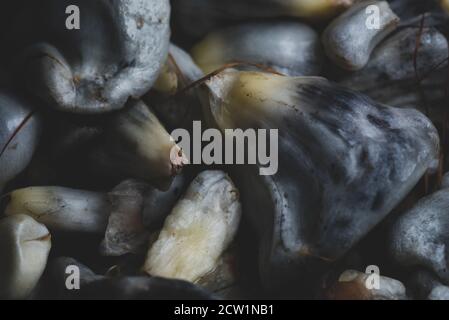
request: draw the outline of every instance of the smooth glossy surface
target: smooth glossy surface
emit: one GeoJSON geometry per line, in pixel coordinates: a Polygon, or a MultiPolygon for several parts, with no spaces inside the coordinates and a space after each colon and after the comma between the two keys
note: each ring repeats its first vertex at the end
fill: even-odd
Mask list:
{"type": "MultiPolygon", "coordinates": [[[[304,24],[293,22],[265,22],[242,24],[218,30],[209,34],[192,49],[193,57],[200,67],[207,73],[214,71],[228,63],[237,62],[258,64],[275,70],[283,74],[293,76],[308,75],[316,75],[320,73],[323,62],[323,54],[318,34],[311,28],[304,24]]],[[[242,65],[242,69],[250,67],[242,65]]]]}
{"type": "Polygon", "coordinates": [[[51,247],[51,237],[47,228],[30,217],[25,215],[17,215],[0,219],[0,299],[24,299],[28,297],[36,285],[45,269],[49,252],[51,247]]]}
{"type": "Polygon", "coordinates": [[[41,122],[37,115],[33,113],[34,107],[27,101],[18,97],[13,92],[1,91],[0,94],[0,195],[5,184],[15,177],[26,168],[31,160],[38,143],[41,131],[41,122]]]}

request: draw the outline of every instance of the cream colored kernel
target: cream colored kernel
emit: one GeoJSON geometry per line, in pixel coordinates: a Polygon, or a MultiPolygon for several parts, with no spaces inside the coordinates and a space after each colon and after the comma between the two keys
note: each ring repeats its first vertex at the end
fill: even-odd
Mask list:
{"type": "Polygon", "coordinates": [[[212,33],[199,43],[192,49],[192,56],[194,60],[201,69],[207,74],[212,72],[222,67],[225,62],[225,58],[224,54],[225,48],[225,44],[221,38],[217,35],[212,33]]]}
{"type": "Polygon", "coordinates": [[[149,250],[143,270],[153,276],[181,279],[192,282],[196,282],[206,274],[214,270],[221,256],[233,239],[237,229],[240,218],[241,210],[237,191],[228,176],[220,171],[205,171],[196,178],[183,198],[175,207],[172,212],[166,220],[157,240],[149,250]]]}

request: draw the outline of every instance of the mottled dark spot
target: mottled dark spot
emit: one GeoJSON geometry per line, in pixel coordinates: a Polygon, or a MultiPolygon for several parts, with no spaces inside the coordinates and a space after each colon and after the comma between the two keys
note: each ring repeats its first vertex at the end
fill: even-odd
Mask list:
{"type": "Polygon", "coordinates": [[[342,180],[343,174],[343,173],[340,168],[336,163],[332,163],[330,166],[330,168],[329,173],[330,177],[335,184],[337,184],[342,180]]]}
{"type": "Polygon", "coordinates": [[[365,163],[368,159],[368,153],[366,149],[364,148],[363,148],[360,154],[359,158],[360,162],[365,163]]]}
{"type": "Polygon", "coordinates": [[[347,217],[342,217],[338,219],[337,219],[334,226],[335,229],[341,229],[339,230],[346,229],[350,226],[351,222],[351,219],[347,217]]]}
{"type": "Polygon", "coordinates": [[[383,205],[384,201],[384,196],[383,192],[379,191],[378,191],[375,197],[371,206],[371,209],[374,211],[378,210],[383,205]]]}
{"type": "Polygon", "coordinates": [[[138,17],[136,20],[136,25],[138,29],[142,29],[145,23],[144,19],[142,18],[144,17],[138,17]]]}
{"type": "Polygon", "coordinates": [[[133,59],[130,61],[124,60],[120,62],[119,67],[120,65],[118,72],[121,70],[128,68],[133,67],[136,65],[136,61],[137,60],[133,59]]]}
{"type": "Polygon", "coordinates": [[[76,85],[74,86],[79,86],[81,83],[81,79],[79,75],[75,75],[73,78],[73,83],[76,85]]]}
{"type": "Polygon", "coordinates": [[[18,146],[18,143],[16,143],[10,146],[9,147],[8,149],[11,150],[16,150],[18,146]]]}
{"type": "Polygon", "coordinates": [[[372,115],[368,115],[367,118],[370,123],[381,129],[389,129],[391,128],[390,124],[386,121],[377,117],[372,115]]]}

